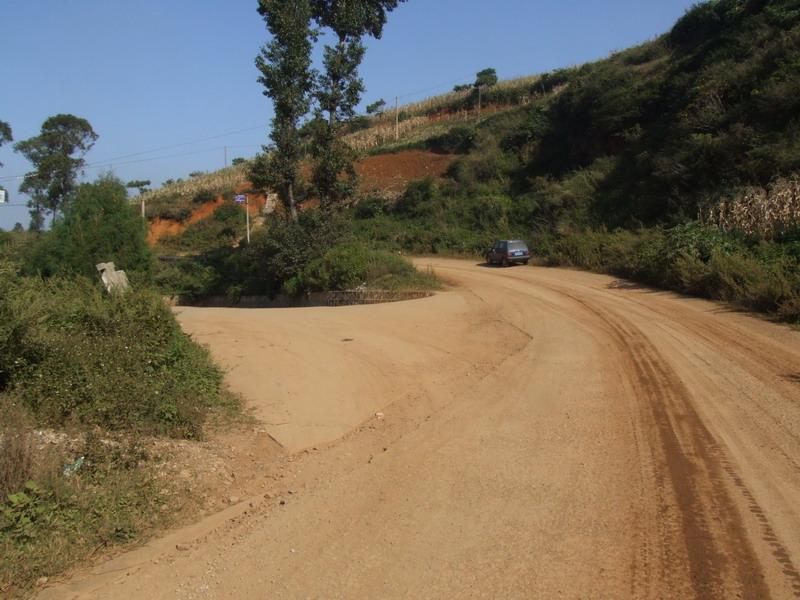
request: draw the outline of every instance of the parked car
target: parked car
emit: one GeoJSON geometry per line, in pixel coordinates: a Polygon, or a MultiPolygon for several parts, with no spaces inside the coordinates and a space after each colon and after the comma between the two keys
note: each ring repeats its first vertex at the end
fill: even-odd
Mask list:
{"type": "Polygon", "coordinates": [[[498,264],[505,267],[516,263],[528,264],[530,257],[530,252],[525,242],[520,240],[499,240],[486,252],[485,259],[487,264],[498,264]]]}

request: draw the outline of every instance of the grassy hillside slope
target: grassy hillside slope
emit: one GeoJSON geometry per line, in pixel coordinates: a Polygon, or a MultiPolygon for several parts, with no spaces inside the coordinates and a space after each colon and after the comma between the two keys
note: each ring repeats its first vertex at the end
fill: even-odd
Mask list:
{"type": "Polygon", "coordinates": [[[800,315],[800,232],[800,33],[800,5],[794,0],[715,0],[694,6],[666,35],[594,63],[506,83],[484,90],[480,112],[474,91],[453,93],[401,108],[400,139],[395,139],[392,114],[353,121],[349,141],[368,155],[383,155],[389,165],[396,152],[418,149],[455,157],[444,176],[412,182],[399,199],[366,190],[345,216],[347,234],[387,249],[417,252],[480,254],[494,237],[524,237],[551,264],[566,264],[619,274],[681,291],[738,302],[744,306],[794,319],[800,315]]]}

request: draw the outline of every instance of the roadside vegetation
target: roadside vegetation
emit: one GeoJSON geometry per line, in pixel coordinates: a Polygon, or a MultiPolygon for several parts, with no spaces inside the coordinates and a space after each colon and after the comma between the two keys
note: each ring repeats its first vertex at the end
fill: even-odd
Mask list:
{"type": "Polygon", "coordinates": [[[127,201],[123,183],[105,175],[96,182],[77,186],[50,232],[7,232],[0,237],[0,496],[0,595],[11,597],[25,594],[37,579],[52,576],[102,550],[134,541],[169,522],[174,512],[162,491],[171,484],[158,478],[156,458],[144,450],[146,440],[161,438],[192,440],[204,437],[209,416],[235,416],[239,405],[222,387],[222,372],[212,362],[207,352],[183,333],[154,283],[155,261],[146,243],[144,223],[127,201]],[[110,261],[127,271],[133,287],[126,292],[109,293],[101,286],[95,264],[110,261]]]}
{"type": "MultiPolygon", "coordinates": [[[[541,262],[607,272],[681,292],[722,300],[789,321],[797,321],[800,272],[798,252],[800,133],[800,14],[790,1],[722,0],[695,5],[668,34],[595,63],[507,82],[497,82],[489,68],[451,93],[401,109],[399,140],[395,140],[394,112],[379,101],[372,103],[369,118],[345,114],[340,132],[352,147],[375,154],[418,148],[457,157],[444,178],[413,181],[398,199],[354,193],[335,199],[338,235],[313,242],[315,249],[290,253],[275,248],[285,226],[269,219],[251,249],[206,253],[198,262],[169,266],[180,273],[177,288],[189,294],[292,293],[306,292],[304,271],[334,246],[359,241],[375,251],[481,256],[495,238],[526,238],[541,262]],[[257,280],[250,274],[268,263],[271,276],[257,280]]],[[[298,129],[297,148],[310,167],[295,172],[296,203],[320,196],[311,174],[313,121],[298,129]]]]}
{"type": "Polygon", "coordinates": [[[542,76],[543,93],[531,95],[524,107],[498,113],[415,142],[460,155],[445,179],[414,182],[396,203],[364,198],[353,213],[356,234],[388,248],[417,253],[481,255],[493,238],[525,238],[544,262],[607,272],[681,292],[723,300],[790,321],[800,321],[800,235],[797,178],[800,167],[800,62],[800,13],[793,2],[720,0],[694,6],[667,35],[595,63],[542,76]]]}
{"type": "MultiPolygon", "coordinates": [[[[402,108],[397,141],[392,115],[383,101],[372,102],[369,118],[354,114],[365,89],[358,75],[367,37],[377,38],[398,0],[375,1],[376,11],[341,12],[329,0],[277,0],[258,3],[271,40],[258,56],[259,80],[276,107],[272,144],[255,160],[148,191],[147,180],[127,184],[140,192],[149,217],[186,222],[196,208],[224,198],[211,216],[160,242],[160,261],[146,243],[146,229],[122,182],[109,175],[79,186],[75,179],[97,137],[88,120],[60,114],[44,122],[41,133],[14,146],[34,165],[22,184],[31,197],[31,230],[0,235],[0,595],[23,595],[39,577],[51,576],[107,546],[133,541],[169,521],[155,462],[140,443],[149,438],[195,440],[206,434],[209,418],[238,411],[208,353],[183,334],[162,297],[293,295],[367,287],[386,290],[431,289],[439,285],[432,274],[419,273],[401,253],[480,256],[496,238],[525,238],[542,264],[586,268],[689,294],[721,300],[791,322],[800,321],[800,9],[790,0],[718,0],[695,5],[668,34],[595,63],[509,82],[498,82],[493,69],[484,69],[450,94],[402,108]],[[411,182],[398,198],[359,194],[354,165],[358,152],[387,153],[415,147],[456,157],[445,176],[411,182]],[[230,199],[243,186],[258,192],[277,191],[282,209],[263,218],[248,244],[242,243],[243,210],[230,199]],[[110,294],[100,285],[95,264],[110,261],[127,272],[133,290],[110,294]],[[319,28],[328,31],[320,73],[314,71],[311,59],[319,28]]],[[[11,126],[0,121],[0,144],[12,142],[11,126]]]]}

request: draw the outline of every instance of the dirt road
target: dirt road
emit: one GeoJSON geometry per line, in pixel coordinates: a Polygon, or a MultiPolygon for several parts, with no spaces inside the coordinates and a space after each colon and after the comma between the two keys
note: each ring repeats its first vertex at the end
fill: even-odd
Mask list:
{"type": "Polygon", "coordinates": [[[467,261],[421,260],[456,285],[430,299],[379,306],[274,310],[184,309],[179,319],[230,368],[230,383],[244,394],[272,435],[293,452],[280,477],[266,491],[195,527],[177,532],[42,594],[45,598],[159,599],[228,598],[800,598],[800,333],[733,312],[719,305],[644,289],[605,276],[535,268],[489,269],[467,261]]]}

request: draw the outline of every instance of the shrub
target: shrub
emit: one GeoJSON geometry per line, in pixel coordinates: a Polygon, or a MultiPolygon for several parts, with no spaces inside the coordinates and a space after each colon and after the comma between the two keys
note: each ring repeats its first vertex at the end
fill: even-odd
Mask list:
{"type": "Polygon", "coordinates": [[[356,219],[368,219],[383,215],[386,209],[386,202],[380,198],[365,198],[356,205],[354,215],[356,219]]]}
{"type": "Polygon", "coordinates": [[[323,256],[312,261],[301,271],[284,285],[285,291],[291,295],[321,291],[332,291],[353,289],[360,286],[378,289],[427,289],[438,285],[434,276],[419,273],[408,260],[394,253],[383,250],[377,250],[359,242],[350,242],[335,246],[327,251],[323,256]]]}
{"type": "MultiPolygon", "coordinates": [[[[89,433],[84,439],[72,443],[74,454],[67,454],[64,450],[35,451],[36,464],[29,479],[18,484],[0,499],[0,587],[5,597],[24,597],[38,577],[58,574],[74,564],[90,557],[98,548],[132,541],[142,534],[166,523],[169,514],[165,509],[168,496],[158,493],[166,486],[156,478],[146,456],[135,442],[122,439],[101,439],[89,433]],[[74,460],[76,456],[83,456],[82,467],[69,477],[62,476],[63,465],[74,460]]],[[[14,432],[19,436],[31,437],[30,430],[14,432]]]]}
{"type": "Polygon", "coordinates": [[[93,278],[97,276],[96,263],[113,261],[118,269],[124,269],[131,279],[141,282],[150,280],[153,272],[153,255],[146,241],[146,228],[141,218],[128,202],[126,189],[122,182],[111,176],[102,176],[94,183],[84,184],[79,187],[74,198],[66,208],[63,219],[57,222],[51,232],[43,235],[27,254],[26,269],[28,273],[40,273],[46,276],[59,275],[63,276],[82,275],[93,278]]]}
{"type": "Polygon", "coordinates": [[[395,206],[395,212],[412,217],[417,217],[430,215],[435,208],[435,202],[438,196],[438,188],[433,178],[428,177],[424,179],[410,183],[405,192],[398,201],[395,206]]]}
{"type": "Polygon", "coordinates": [[[168,236],[159,241],[160,246],[171,250],[203,252],[222,247],[231,246],[235,241],[244,237],[246,225],[244,209],[239,205],[231,202],[218,206],[210,218],[204,219],[187,227],[183,232],[174,236],[168,236]]]}
{"type": "Polygon", "coordinates": [[[532,249],[546,258],[550,265],[570,265],[629,278],[683,293],[730,302],[747,309],[771,314],[788,321],[798,321],[800,317],[800,262],[778,244],[770,244],[768,248],[748,246],[744,241],[715,229],[690,223],[667,230],[648,229],[637,232],[618,231],[613,233],[586,231],[561,237],[546,245],[534,245],[532,249]]]}
{"type": "Polygon", "coordinates": [[[428,140],[427,144],[430,149],[435,152],[450,154],[464,154],[470,151],[474,146],[476,137],[476,133],[474,129],[467,127],[460,126],[453,128],[445,133],[428,140]]]}
{"type": "Polygon", "coordinates": [[[209,410],[226,402],[221,392],[222,374],[212,363],[206,351],[191,341],[181,330],[170,310],[156,293],[135,289],[124,294],[108,294],[98,285],[87,280],[20,278],[6,266],[0,275],[4,293],[0,299],[0,315],[5,316],[0,335],[0,390],[12,393],[43,423],[60,427],[71,422],[99,425],[110,430],[133,430],[187,437],[199,437],[204,419],[209,410]]]}
{"type": "Polygon", "coordinates": [[[217,197],[215,193],[209,190],[200,190],[193,198],[193,202],[196,204],[205,204],[214,201],[217,197]]]}

